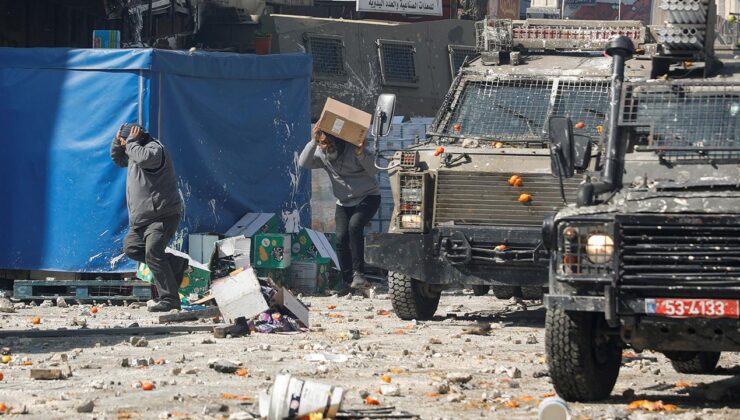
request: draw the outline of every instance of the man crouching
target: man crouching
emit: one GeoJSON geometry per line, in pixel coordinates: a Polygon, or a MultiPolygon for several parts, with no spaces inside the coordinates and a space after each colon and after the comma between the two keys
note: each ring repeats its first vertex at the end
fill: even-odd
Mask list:
{"type": "Polygon", "coordinates": [[[134,124],[123,124],[112,142],[110,151],[112,162],[121,167],[127,167],[126,190],[126,198],[130,228],[124,239],[124,253],[133,260],[146,263],[152,271],[159,298],[158,302],[148,309],[153,312],[164,312],[180,308],[179,289],[180,282],[189,260],[165,253],[165,248],[179,225],[181,214],[181,200],[177,187],[174,166],[170,157],[161,142],[151,137],[141,126],[134,124]]]}

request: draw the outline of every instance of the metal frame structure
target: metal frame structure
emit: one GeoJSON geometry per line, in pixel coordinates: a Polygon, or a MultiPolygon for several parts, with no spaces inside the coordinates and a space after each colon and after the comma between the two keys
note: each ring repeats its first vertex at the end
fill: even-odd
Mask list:
{"type": "Polygon", "coordinates": [[[314,80],[346,80],[348,75],[346,69],[344,49],[345,47],[343,37],[338,35],[330,35],[305,33],[304,38],[307,52],[312,55],[313,61],[313,71],[312,76],[314,80]],[[332,52],[336,55],[330,56],[332,52]]]}

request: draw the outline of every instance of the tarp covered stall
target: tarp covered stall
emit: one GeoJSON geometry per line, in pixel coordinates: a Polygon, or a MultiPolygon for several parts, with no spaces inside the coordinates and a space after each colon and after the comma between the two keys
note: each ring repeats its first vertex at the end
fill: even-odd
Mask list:
{"type": "Polygon", "coordinates": [[[109,146],[121,122],[139,122],[164,143],[172,155],[184,204],[183,220],[173,246],[182,248],[189,232],[225,231],[246,212],[273,212],[282,216],[289,226],[299,223],[310,224],[309,204],[310,183],[299,177],[308,174],[297,167],[297,157],[310,135],[310,96],[311,58],[303,53],[263,56],[198,52],[193,53],[146,49],[93,50],[0,48],[0,180],[0,269],[21,269],[90,272],[134,271],[134,267],[121,255],[121,243],[128,227],[125,200],[125,170],[114,165],[109,158],[109,146]]]}

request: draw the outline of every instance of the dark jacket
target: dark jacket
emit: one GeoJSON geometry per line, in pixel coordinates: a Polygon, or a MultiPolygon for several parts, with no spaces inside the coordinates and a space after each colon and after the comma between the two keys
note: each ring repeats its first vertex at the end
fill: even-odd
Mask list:
{"type": "Polygon", "coordinates": [[[126,192],[126,197],[130,226],[135,227],[143,226],[181,212],[181,201],[177,186],[177,182],[173,163],[168,152],[158,140],[152,139],[142,145],[140,141],[128,141],[124,149],[115,138],[110,149],[111,158],[115,164],[121,167],[127,167],[126,192]]]}

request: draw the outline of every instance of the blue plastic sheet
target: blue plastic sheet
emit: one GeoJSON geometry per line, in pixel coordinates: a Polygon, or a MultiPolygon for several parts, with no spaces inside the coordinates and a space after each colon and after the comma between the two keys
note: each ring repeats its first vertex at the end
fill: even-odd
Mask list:
{"type": "Polygon", "coordinates": [[[172,245],[185,250],[187,233],[224,231],[247,212],[274,212],[290,225],[310,222],[307,173],[297,168],[297,156],[310,134],[310,57],[302,53],[264,56],[217,53],[190,53],[146,49],[114,50],[27,49],[0,48],[0,178],[0,269],[24,269],[107,272],[131,271],[134,265],[121,255],[121,243],[128,226],[125,199],[125,170],[112,164],[108,155],[110,142],[122,122],[139,122],[163,142],[172,155],[184,204],[183,220],[172,245]]]}

